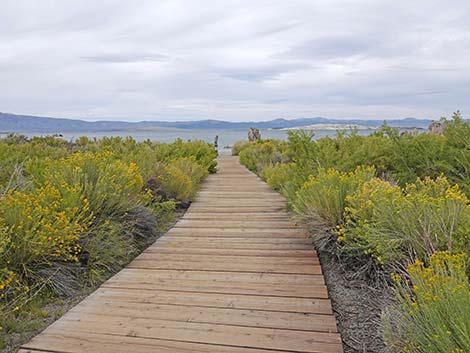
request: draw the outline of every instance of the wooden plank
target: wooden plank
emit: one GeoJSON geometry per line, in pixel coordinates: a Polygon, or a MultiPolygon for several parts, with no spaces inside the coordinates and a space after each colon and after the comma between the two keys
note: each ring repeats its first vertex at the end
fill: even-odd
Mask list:
{"type": "Polygon", "coordinates": [[[260,286],[267,284],[324,284],[323,276],[319,275],[295,274],[272,274],[256,273],[232,272],[228,273],[223,271],[198,271],[176,270],[144,270],[125,268],[110,279],[124,279],[131,278],[134,280],[151,281],[158,283],[162,280],[181,280],[210,281],[210,283],[239,282],[256,284],[260,286]]]}
{"type": "Polygon", "coordinates": [[[276,212],[269,213],[265,212],[253,213],[249,214],[243,213],[239,213],[227,212],[223,213],[215,214],[196,212],[186,212],[183,217],[183,219],[212,219],[237,220],[244,219],[249,221],[252,220],[276,220],[291,221],[291,217],[288,215],[280,214],[276,212]]]}
{"type": "Polygon", "coordinates": [[[261,264],[245,263],[215,262],[210,259],[205,261],[195,262],[160,260],[146,260],[137,258],[128,265],[128,268],[145,269],[155,269],[164,270],[168,269],[179,270],[219,271],[230,272],[266,273],[291,274],[308,274],[317,275],[322,274],[320,265],[309,266],[304,264],[297,265],[287,264],[271,264],[259,263],[261,264]]]}
{"type": "Polygon", "coordinates": [[[253,295],[243,295],[197,292],[184,292],[159,290],[121,289],[101,287],[91,296],[111,301],[123,301],[132,303],[174,304],[184,306],[214,307],[269,311],[278,312],[288,312],[322,314],[333,314],[329,299],[313,298],[289,297],[284,297],[253,295]]]}
{"type": "Polygon", "coordinates": [[[297,227],[290,221],[278,221],[270,220],[266,221],[256,220],[252,221],[244,220],[224,220],[220,219],[216,220],[181,219],[176,226],[178,228],[190,227],[193,228],[240,228],[240,227],[247,228],[260,228],[265,229],[269,228],[276,229],[294,229],[297,227]]]}
{"type": "Polygon", "coordinates": [[[292,250],[299,250],[310,251],[309,245],[303,244],[276,244],[262,243],[258,244],[244,243],[221,243],[207,242],[203,244],[198,243],[196,244],[187,244],[183,242],[176,242],[178,241],[170,242],[166,241],[166,239],[162,239],[158,241],[158,245],[159,249],[174,248],[180,249],[201,248],[209,249],[234,250],[292,250]]]}
{"type": "Polygon", "coordinates": [[[174,236],[169,236],[165,237],[158,241],[158,243],[178,242],[185,241],[195,243],[218,242],[229,245],[230,244],[239,243],[250,244],[299,244],[306,245],[311,248],[311,243],[310,239],[303,237],[290,237],[286,236],[282,237],[270,238],[260,238],[252,237],[248,238],[244,237],[235,237],[235,236],[227,238],[228,237],[218,236],[220,237],[214,236],[210,237],[199,235],[201,236],[192,236],[190,232],[186,235],[174,236]]]}
{"type": "MultiPolygon", "coordinates": [[[[78,332],[49,328],[47,331],[36,337],[25,346],[32,348],[28,349],[20,350],[19,353],[50,353],[46,351],[31,350],[36,348],[49,347],[56,353],[61,352],[70,353],[132,353],[136,352],[143,353],[212,353],[215,351],[222,353],[273,353],[273,350],[254,349],[250,348],[205,344],[193,342],[188,342],[129,336],[124,335],[104,334],[92,332],[78,332]]],[[[286,351],[278,351],[282,353],[286,351]]]]}
{"type": "Polygon", "coordinates": [[[202,262],[209,259],[212,262],[235,263],[260,264],[264,264],[307,265],[318,265],[319,261],[317,257],[273,257],[263,256],[265,257],[253,256],[239,256],[227,255],[223,256],[217,255],[205,256],[207,255],[187,254],[182,255],[180,254],[164,254],[156,252],[143,252],[135,259],[166,261],[202,262]]]}
{"type": "Polygon", "coordinates": [[[297,229],[289,229],[275,230],[259,229],[233,228],[229,229],[225,228],[212,228],[206,229],[185,227],[183,228],[172,228],[167,234],[167,236],[176,237],[174,236],[191,237],[201,237],[208,238],[212,237],[221,238],[265,238],[265,240],[279,238],[294,238],[309,239],[304,233],[297,229]]]}
{"type": "Polygon", "coordinates": [[[268,249],[230,249],[224,248],[220,249],[214,248],[198,248],[194,247],[190,248],[166,247],[162,247],[157,245],[153,245],[144,251],[146,252],[155,252],[163,254],[177,254],[200,255],[217,255],[222,256],[226,255],[241,256],[255,256],[262,257],[266,256],[271,257],[310,257],[315,256],[315,251],[311,249],[305,250],[290,250],[268,249]]]}
{"type": "Polygon", "coordinates": [[[285,205],[266,205],[260,209],[260,207],[256,206],[242,206],[238,205],[232,206],[225,206],[219,205],[215,207],[199,204],[192,204],[189,209],[191,211],[217,213],[235,212],[242,213],[265,212],[284,211],[286,207],[285,205]]]}
{"type": "Polygon", "coordinates": [[[168,304],[134,303],[131,307],[128,302],[100,300],[94,299],[84,301],[69,311],[73,313],[88,315],[110,316],[115,317],[152,319],[185,322],[216,324],[235,326],[254,327],[293,330],[328,332],[337,332],[335,318],[330,315],[309,314],[304,313],[277,312],[258,310],[251,310],[228,308],[217,308],[168,304]]]}
{"type": "Polygon", "coordinates": [[[260,199],[271,198],[286,201],[283,197],[276,193],[268,191],[251,192],[241,191],[215,191],[215,188],[214,191],[210,190],[203,190],[198,193],[198,199],[202,198],[217,197],[219,198],[222,197],[238,199],[255,198],[262,198],[260,199]]]}
{"type": "Polygon", "coordinates": [[[308,352],[337,353],[341,351],[339,346],[341,342],[339,336],[335,333],[330,333],[311,331],[283,330],[213,324],[194,323],[138,318],[127,318],[113,317],[112,321],[107,317],[91,314],[86,315],[69,312],[62,319],[51,325],[55,329],[63,329],[69,331],[120,335],[181,341],[254,348],[290,350],[294,347],[297,352],[308,352]]]}
{"type": "Polygon", "coordinates": [[[274,230],[271,232],[258,232],[257,229],[242,229],[242,232],[238,232],[239,229],[211,229],[213,230],[217,230],[217,232],[204,232],[204,228],[201,233],[198,228],[189,228],[186,227],[182,228],[173,228],[172,233],[167,235],[173,237],[191,237],[214,238],[226,238],[265,239],[268,241],[273,241],[277,238],[281,239],[290,238],[307,239],[311,244],[311,239],[306,237],[304,234],[297,231],[292,233],[285,233],[278,230],[274,230]],[[232,230],[236,230],[236,232],[232,232],[232,230]]]}
{"type": "Polygon", "coordinates": [[[266,186],[262,187],[258,186],[250,186],[248,185],[244,186],[228,185],[222,184],[220,185],[203,186],[199,189],[201,192],[208,191],[220,191],[218,192],[235,191],[256,192],[260,191],[265,192],[273,192],[271,191],[273,190],[266,186]]]}
{"type": "Polygon", "coordinates": [[[195,202],[202,202],[211,203],[218,200],[230,200],[235,202],[237,201],[244,202],[244,200],[257,200],[267,202],[272,202],[270,201],[284,203],[287,201],[278,195],[274,195],[269,193],[250,195],[250,193],[239,195],[232,194],[228,195],[226,193],[208,194],[202,193],[195,198],[195,202]]]}
{"type": "Polygon", "coordinates": [[[189,230],[183,230],[176,225],[168,231],[167,234],[171,234],[175,232],[190,231],[196,233],[204,234],[223,233],[243,233],[262,234],[260,233],[269,234],[281,234],[290,236],[292,234],[300,234],[305,237],[307,236],[304,231],[298,228],[275,229],[271,228],[248,228],[242,227],[230,229],[222,227],[218,228],[213,228],[201,229],[198,227],[183,227],[189,230]]]}
{"type": "Polygon", "coordinates": [[[289,297],[314,298],[324,299],[328,298],[326,286],[318,284],[279,283],[277,284],[269,283],[261,285],[255,283],[235,281],[223,281],[191,280],[170,279],[164,278],[157,281],[150,279],[146,280],[141,278],[137,279],[133,278],[112,278],[106,282],[102,286],[106,288],[131,289],[158,290],[176,291],[214,293],[244,295],[255,295],[266,296],[289,297]]]}
{"type": "Polygon", "coordinates": [[[208,179],[207,182],[208,184],[202,186],[205,186],[210,183],[210,187],[215,189],[220,186],[227,187],[231,186],[236,187],[240,190],[244,190],[247,187],[253,187],[261,188],[265,190],[269,190],[272,191],[263,181],[255,179],[247,179],[242,181],[238,178],[231,178],[233,179],[225,178],[221,178],[218,175],[218,179],[212,180],[208,179]]]}
{"type": "MultiPolygon", "coordinates": [[[[254,199],[214,199],[210,201],[211,207],[215,208],[219,206],[228,207],[239,207],[241,203],[246,207],[255,207],[262,208],[267,206],[271,207],[276,206],[283,206],[287,203],[281,200],[276,200],[254,199]]],[[[200,205],[207,206],[208,202],[195,200],[192,204],[192,206],[196,206],[200,205]]]]}
{"type": "Polygon", "coordinates": [[[286,211],[286,204],[265,204],[260,206],[254,205],[242,205],[238,204],[226,205],[221,204],[210,206],[206,203],[192,203],[189,209],[191,211],[195,211],[202,212],[200,211],[215,213],[238,212],[248,213],[259,212],[271,212],[286,211]]]}
{"type": "Polygon", "coordinates": [[[215,237],[195,236],[191,236],[169,236],[164,238],[159,241],[159,243],[167,243],[187,241],[196,244],[204,244],[208,242],[214,242],[221,243],[225,245],[230,246],[230,244],[236,244],[240,243],[249,244],[301,244],[310,247],[311,243],[310,239],[305,238],[301,237],[279,237],[271,239],[269,238],[261,238],[231,237],[230,238],[224,237],[215,237]]]}

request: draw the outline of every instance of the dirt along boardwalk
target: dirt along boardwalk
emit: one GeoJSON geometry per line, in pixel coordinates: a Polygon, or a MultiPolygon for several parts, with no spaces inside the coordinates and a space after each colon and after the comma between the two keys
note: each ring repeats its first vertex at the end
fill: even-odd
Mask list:
{"type": "Polygon", "coordinates": [[[33,352],[153,353],[204,352],[263,353],[273,352],[313,352],[336,353],[343,351],[318,258],[308,238],[294,226],[285,210],[285,200],[254,175],[239,164],[237,157],[223,156],[219,158],[220,172],[209,177],[184,217],[169,231],[125,268],[106,282],[101,287],[40,334],[22,347],[20,353],[33,352]]]}

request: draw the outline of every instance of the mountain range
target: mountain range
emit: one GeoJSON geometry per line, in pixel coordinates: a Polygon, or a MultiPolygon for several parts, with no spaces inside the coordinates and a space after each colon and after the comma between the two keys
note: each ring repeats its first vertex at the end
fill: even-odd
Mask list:
{"type": "MultiPolygon", "coordinates": [[[[239,122],[232,122],[220,120],[211,120],[211,119],[192,121],[146,121],[134,122],[112,121],[97,121],[93,122],[76,119],[55,118],[13,114],[0,112],[0,132],[30,133],[34,132],[41,133],[86,132],[127,131],[137,131],[175,129],[247,129],[251,127],[262,129],[283,129],[309,126],[319,124],[367,125],[373,127],[380,127],[385,120],[336,119],[329,119],[320,117],[292,119],[276,119],[267,121],[239,122]]],[[[388,126],[404,128],[427,128],[432,120],[411,118],[404,118],[402,119],[396,119],[386,120],[388,126]]]]}

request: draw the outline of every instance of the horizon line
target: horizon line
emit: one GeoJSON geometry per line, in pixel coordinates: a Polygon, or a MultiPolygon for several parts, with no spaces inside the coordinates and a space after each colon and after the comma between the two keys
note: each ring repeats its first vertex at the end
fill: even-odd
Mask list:
{"type": "Polygon", "coordinates": [[[213,121],[229,123],[257,123],[270,122],[276,120],[280,120],[291,121],[303,119],[324,119],[341,121],[344,120],[378,121],[401,120],[410,119],[426,121],[429,120],[438,120],[442,117],[436,118],[427,118],[405,117],[381,118],[357,118],[352,117],[348,118],[347,117],[341,118],[330,118],[321,116],[286,118],[273,118],[266,120],[225,120],[217,118],[186,118],[189,120],[180,120],[178,117],[177,120],[165,120],[161,119],[155,120],[147,120],[151,118],[145,118],[142,120],[113,120],[118,118],[105,117],[99,118],[103,120],[88,120],[82,117],[67,117],[47,116],[5,112],[0,112],[0,114],[7,115],[11,115],[19,117],[41,118],[52,119],[57,119],[72,120],[92,123],[107,122],[118,122],[135,124],[140,123],[153,122],[176,123],[180,122],[183,123],[201,121],[213,121]]]}

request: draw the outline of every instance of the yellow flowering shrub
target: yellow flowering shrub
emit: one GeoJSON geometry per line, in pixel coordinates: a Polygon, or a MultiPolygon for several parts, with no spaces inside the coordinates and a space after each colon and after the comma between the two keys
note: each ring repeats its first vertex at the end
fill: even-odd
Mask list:
{"type": "Polygon", "coordinates": [[[459,189],[457,185],[452,186],[444,176],[435,179],[427,178],[419,179],[413,184],[409,184],[403,189],[388,182],[378,179],[374,179],[366,183],[355,193],[347,197],[346,219],[345,226],[340,230],[341,234],[340,239],[344,245],[344,250],[353,255],[367,254],[376,258],[379,263],[385,263],[406,261],[412,253],[419,258],[424,259],[438,250],[447,250],[456,251],[463,250],[470,238],[468,199],[459,189]]]}
{"type": "Polygon", "coordinates": [[[203,178],[207,176],[208,172],[193,159],[189,158],[180,158],[182,159],[177,159],[171,162],[163,168],[162,173],[159,177],[160,182],[163,193],[168,197],[166,198],[175,199],[184,202],[188,202],[193,198],[197,191],[197,187],[203,178]]]}
{"type": "Polygon", "coordinates": [[[7,268],[5,267],[0,269],[0,298],[3,293],[2,292],[2,291],[7,289],[12,282],[15,277],[15,273],[7,268]]]}
{"type": "Polygon", "coordinates": [[[139,202],[144,184],[143,179],[139,172],[136,164],[121,162],[113,152],[105,151],[96,153],[88,152],[84,153],[78,152],[64,158],[56,159],[47,159],[37,160],[28,164],[28,172],[34,176],[33,180],[39,185],[49,182],[59,189],[70,188],[77,188],[78,192],[77,197],[83,197],[89,201],[91,210],[96,214],[113,214],[126,211],[131,205],[139,202]]]}
{"type": "MultiPolygon", "coordinates": [[[[80,250],[78,243],[79,236],[88,226],[88,222],[91,216],[88,203],[85,199],[78,199],[80,204],[75,203],[69,204],[64,203],[64,199],[67,195],[63,193],[57,188],[48,183],[28,193],[19,191],[10,192],[2,198],[0,204],[0,267],[14,274],[19,279],[30,276],[31,266],[42,266],[57,261],[77,261],[80,250]]],[[[3,282],[4,288],[8,286],[3,282]]]]}
{"type": "Polygon", "coordinates": [[[307,222],[312,222],[316,224],[323,224],[328,227],[332,228],[343,222],[343,216],[347,197],[354,192],[365,182],[373,178],[375,171],[374,167],[358,167],[355,171],[347,173],[343,173],[333,169],[319,169],[318,174],[311,176],[297,192],[297,196],[293,204],[293,207],[296,213],[307,222]]]}
{"type": "Polygon", "coordinates": [[[18,191],[13,192],[2,198],[0,206],[0,218],[5,227],[3,234],[6,238],[7,245],[1,256],[15,262],[25,264],[42,259],[46,260],[51,257],[72,261],[77,261],[77,249],[76,242],[79,235],[86,227],[88,204],[83,199],[81,207],[70,207],[62,202],[62,193],[49,183],[31,193],[26,193],[18,191]]]}
{"type": "Polygon", "coordinates": [[[198,184],[208,175],[208,171],[201,166],[194,158],[190,157],[183,157],[185,158],[180,158],[173,161],[169,163],[169,167],[172,168],[178,169],[184,174],[190,177],[194,185],[198,184]]]}
{"type": "Polygon", "coordinates": [[[396,278],[397,304],[384,316],[384,335],[386,343],[391,351],[415,353],[454,352],[470,352],[470,285],[467,271],[469,260],[465,254],[452,254],[447,251],[436,253],[430,256],[429,266],[418,260],[407,268],[409,280],[396,278]]]}
{"type": "Polygon", "coordinates": [[[200,141],[185,142],[178,140],[171,144],[155,143],[150,141],[138,142],[131,138],[78,139],[75,144],[53,137],[27,139],[24,135],[6,139],[0,139],[0,351],[5,347],[4,332],[17,336],[30,318],[36,318],[38,308],[52,300],[54,295],[69,296],[84,287],[97,285],[128,262],[137,253],[152,243],[158,234],[167,228],[174,216],[177,200],[191,200],[199,184],[208,173],[215,171],[217,153],[211,145],[200,141]],[[151,183],[159,177],[164,181],[156,186],[162,189],[157,191],[151,183]]]}

